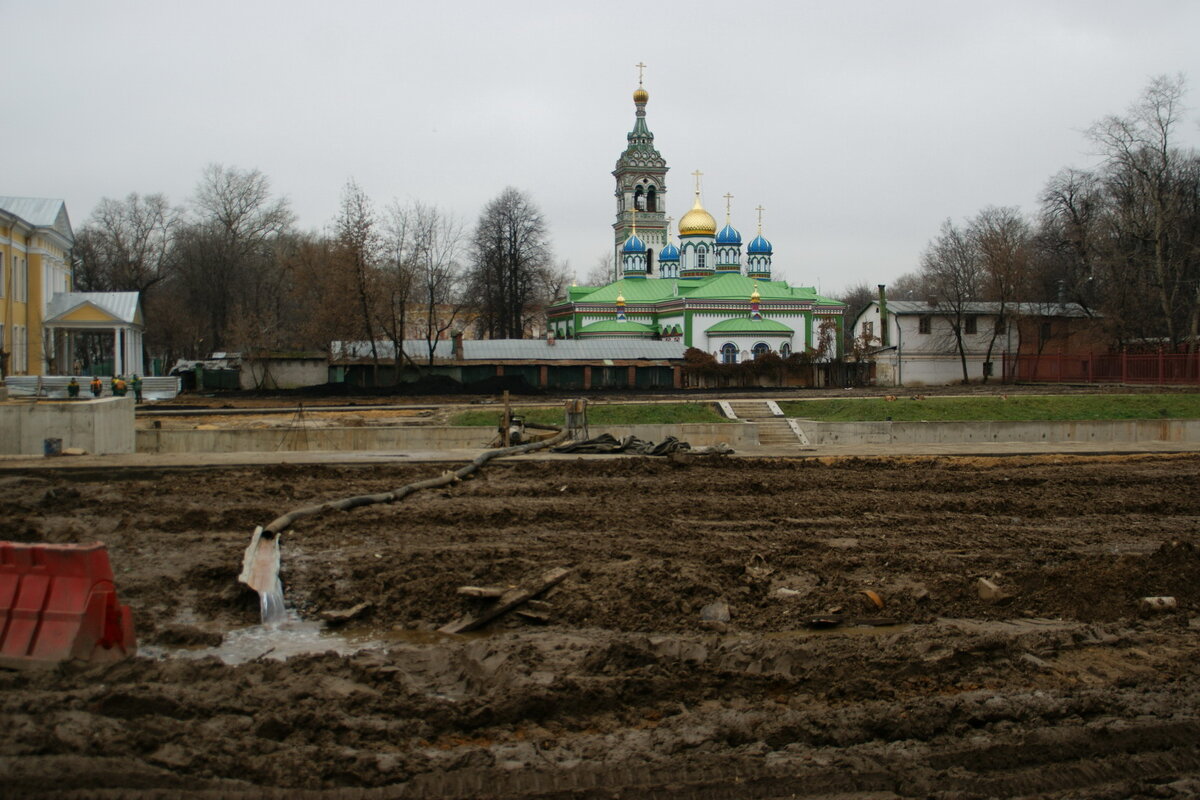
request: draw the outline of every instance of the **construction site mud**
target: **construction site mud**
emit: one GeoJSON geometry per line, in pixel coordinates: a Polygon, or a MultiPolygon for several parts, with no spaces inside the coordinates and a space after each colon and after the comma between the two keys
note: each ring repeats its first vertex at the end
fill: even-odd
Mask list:
{"type": "Polygon", "coordinates": [[[9,473],[0,479],[0,540],[107,543],[121,601],[131,605],[142,654],[117,664],[0,672],[0,795],[49,797],[760,798],[1197,797],[1200,782],[1200,454],[1135,456],[893,459],[608,458],[495,462],[470,480],[405,499],[303,520],[280,539],[286,600],[304,624],[269,632],[258,627],[258,597],[235,580],[252,530],[295,506],[388,489],[439,474],[439,465],[278,466],[153,473],[9,473]],[[458,594],[459,587],[525,587],[556,566],[572,569],[526,616],[510,611],[479,632],[449,636],[436,630],[487,602],[458,594]],[[1154,595],[1175,597],[1174,608],[1143,609],[1140,600],[1154,595]],[[339,628],[321,627],[321,618],[359,607],[339,628]]]}

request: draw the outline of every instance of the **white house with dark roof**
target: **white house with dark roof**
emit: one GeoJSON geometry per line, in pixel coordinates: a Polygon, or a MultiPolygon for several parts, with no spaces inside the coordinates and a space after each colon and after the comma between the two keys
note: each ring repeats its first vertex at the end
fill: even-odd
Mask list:
{"type": "Polygon", "coordinates": [[[1091,320],[1085,309],[1075,303],[1009,303],[1002,309],[999,302],[972,302],[964,305],[961,323],[964,353],[959,353],[954,327],[957,315],[944,307],[921,301],[884,299],[871,302],[853,322],[853,338],[864,344],[870,360],[875,363],[875,384],[886,386],[944,385],[962,382],[965,359],[968,381],[979,381],[985,377],[1000,376],[1000,367],[1006,356],[1041,350],[1051,337],[1060,338],[1062,328],[1057,324],[1067,320],[1091,320]]]}

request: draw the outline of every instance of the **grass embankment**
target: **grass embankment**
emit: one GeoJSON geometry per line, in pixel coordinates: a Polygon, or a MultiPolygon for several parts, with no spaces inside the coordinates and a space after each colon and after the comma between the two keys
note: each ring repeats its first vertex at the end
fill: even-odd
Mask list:
{"type": "Polygon", "coordinates": [[[1009,396],[971,397],[932,397],[914,401],[911,394],[898,395],[895,401],[876,398],[780,402],[786,416],[822,421],[998,421],[1044,421],[1200,418],[1200,394],[1181,393],[1156,395],[1009,396]]]}
{"type": "MultiPolygon", "coordinates": [[[[697,403],[672,403],[668,404],[605,404],[588,406],[588,423],[593,425],[713,423],[732,422],[719,414],[711,404],[697,403]]],[[[452,416],[448,422],[453,426],[497,426],[503,410],[493,406],[486,409],[464,411],[452,416]]],[[[562,407],[515,407],[513,413],[524,417],[527,422],[551,425],[562,425],[564,421],[564,411],[562,407]]]]}

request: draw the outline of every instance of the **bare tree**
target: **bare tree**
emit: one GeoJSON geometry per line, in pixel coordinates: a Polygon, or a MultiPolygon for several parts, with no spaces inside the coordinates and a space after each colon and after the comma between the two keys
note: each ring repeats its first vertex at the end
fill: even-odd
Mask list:
{"type": "Polygon", "coordinates": [[[433,364],[436,345],[457,322],[463,307],[462,272],[460,257],[464,242],[463,225],[459,220],[435,207],[415,202],[406,207],[393,206],[391,229],[394,235],[393,244],[398,260],[408,265],[412,298],[419,315],[415,321],[426,346],[427,365],[433,364]]]}
{"type": "Polygon", "coordinates": [[[844,319],[846,323],[843,333],[844,343],[843,352],[855,352],[855,338],[852,323],[864,309],[868,307],[877,297],[876,290],[865,282],[861,282],[846,289],[841,295],[836,298],[846,306],[844,319]]]}
{"type": "Polygon", "coordinates": [[[521,338],[525,333],[531,303],[549,281],[551,253],[544,217],[529,196],[509,186],[485,206],[476,226],[472,242],[474,252],[468,287],[468,296],[477,308],[479,329],[489,338],[521,338]]]}
{"type": "Polygon", "coordinates": [[[244,170],[212,164],[205,168],[193,199],[194,222],[177,234],[181,298],[190,312],[204,318],[208,350],[223,349],[229,336],[231,319],[242,313],[255,313],[255,308],[245,308],[258,271],[275,267],[275,240],[290,228],[293,217],[286,199],[272,197],[268,178],[257,170],[244,170]]]}
{"type": "Polygon", "coordinates": [[[346,183],[341,196],[339,213],[334,223],[333,256],[353,281],[359,316],[360,329],[368,344],[372,356],[374,384],[378,385],[379,358],[375,324],[378,314],[379,284],[379,263],[382,252],[382,241],[377,226],[377,219],[370,199],[352,178],[346,183]]]}
{"type": "Polygon", "coordinates": [[[932,309],[949,321],[953,341],[960,358],[964,384],[969,381],[965,352],[964,329],[970,303],[978,299],[981,277],[976,248],[970,236],[947,219],[942,225],[940,233],[928,246],[922,257],[922,274],[931,294],[929,301],[932,309]]]}
{"type": "Polygon", "coordinates": [[[1102,234],[1105,223],[1106,203],[1100,182],[1095,173],[1069,168],[1060,171],[1049,180],[1040,197],[1041,209],[1039,229],[1036,236],[1031,277],[1042,284],[1033,291],[1042,300],[1061,299],[1077,303],[1091,315],[1100,305],[1101,257],[1107,245],[1102,234]]]}
{"type": "Polygon", "coordinates": [[[333,341],[351,340],[360,335],[361,329],[356,311],[358,300],[352,278],[339,269],[341,263],[333,255],[333,243],[326,237],[313,233],[298,233],[283,237],[279,246],[281,269],[289,277],[283,289],[286,294],[283,314],[288,345],[308,349],[320,349],[328,352],[333,341]]]}
{"type": "Polygon", "coordinates": [[[1185,80],[1182,75],[1155,77],[1124,116],[1109,116],[1092,126],[1087,134],[1099,146],[1105,162],[1104,180],[1117,233],[1126,240],[1127,268],[1133,269],[1154,294],[1165,336],[1175,344],[1200,326],[1200,264],[1195,213],[1197,190],[1197,157],[1194,151],[1181,149],[1175,142],[1175,133],[1184,113],[1185,80]]]}
{"type": "Polygon", "coordinates": [[[887,289],[889,299],[925,301],[930,295],[923,272],[919,270],[903,274],[893,281],[887,289]]]}
{"type": "Polygon", "coordinates": [[[182,218],[182,210],[171,206],[163,194],[138,195],[135,191],[122,200],[103,198],[94,210],[77,239],[77,284],[86,289],[104,291],[136,291],[144,295],[169,275],[174,259],[174,238],[182,218]]]}
{"type": "MultiPolygon", "coordinates": [[[[979,261],[980,287],[982,298],[997,303],[997,315],[989,337],[985,362],[991,362],[998,338],[1006,334],[1028,284],[1030,275],[1031,227],[1016,207],[988,207],[969,222],[968,233],[975,256],[979,261]]],[[[986,381],[988,377],[986,371],[982,380],[986,381]]]]}
{"type": "Polygon", "coordinates": [[[618,277],[614,270],[614,256],[612,251],[607,251],[597,259],[587,274],[584,279],[584,285],[598,287],[607,285],[615,281],[618,277]]]}

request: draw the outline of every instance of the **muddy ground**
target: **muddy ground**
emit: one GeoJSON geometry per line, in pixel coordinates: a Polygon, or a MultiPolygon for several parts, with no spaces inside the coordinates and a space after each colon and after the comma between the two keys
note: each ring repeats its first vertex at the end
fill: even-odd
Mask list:
{"type": "Polygon", "coordinates": [[[1200,784],[1200,455],[880,460],[627,459],[496,463],[458,486],[301,522],[282,540],[286,597],[303,619],[369,602],[366,614],[288,659],[290,628],[269,635],[256,628],[257,597],[234,581],[253,526],[310,501],[378,491],[438,474],[439,466],[271,467],[160,473],[47,473],[0,476],[0,539],[108,543],[121,600],[131,605],[144,655],[115,665],[0,673],[0,796],[69,797],[786,798],[1197,797],[1200,784]],[[455,593],[458,586],[525,586],[559,565],[574,571],[544,598],[541,622],[508,615],[481,634],[449,636],[434,632],[480,603],[455,593]],[[1175,611],[1142,612],[1140,597],[1175,596],[1175,611]],[[978,579],[994,582],[1003,597],[981,600],[978,579]],[[812,630],[813,618],[849,620],[840,627],[812,630]],[[891,618],[895,624],[872,628],[855,618],[891,618]],[[722,601],[729,621],[708,617],[722,601]]]}

